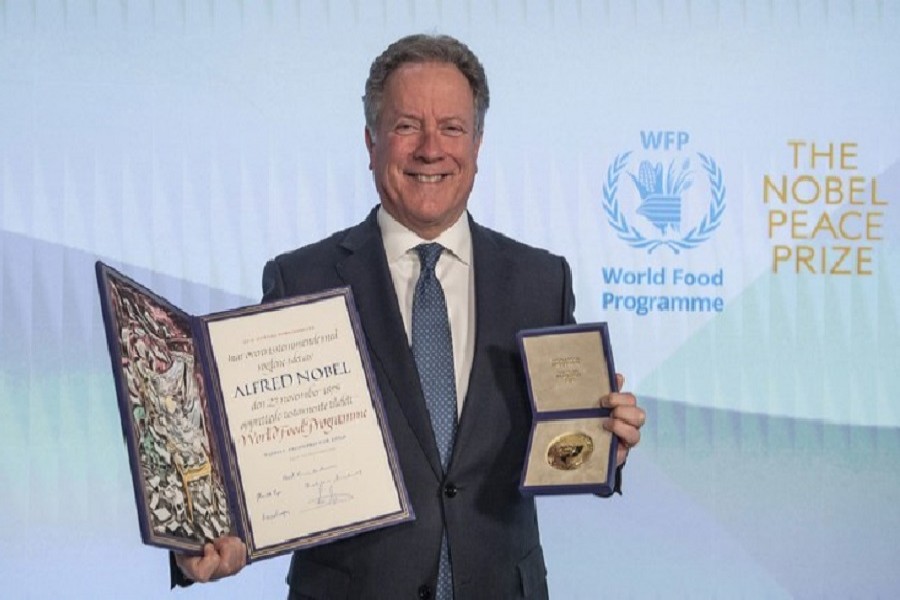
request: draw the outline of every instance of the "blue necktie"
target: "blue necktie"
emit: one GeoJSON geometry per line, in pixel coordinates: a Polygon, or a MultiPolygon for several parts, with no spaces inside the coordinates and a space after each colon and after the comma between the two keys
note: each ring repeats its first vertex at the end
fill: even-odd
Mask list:
{"type": "MultiPolygon", "coordinates": [[[[444,248],[439,243],[427,243],[416,247],[421,263],[421,272],[415,288],[412,313],[412,348],[443,469],[446,473],[454,442],[457,420],[457,403],[451,334],[444,292],[434,270],[444,248]]],[[[436,600],[453,600],[452,571],[447,540],[446,531],[442,538],[436,595],[436,600]]]]}

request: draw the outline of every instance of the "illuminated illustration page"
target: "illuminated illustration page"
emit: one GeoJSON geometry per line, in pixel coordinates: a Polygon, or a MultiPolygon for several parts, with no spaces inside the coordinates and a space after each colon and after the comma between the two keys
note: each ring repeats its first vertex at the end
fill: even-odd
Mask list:
{"type": "Polygon", "coordinates": [[[410,518],[400,480],[392,468],[393,457],[381,427],[369,378],[344,294],[303,303],[266,309],[218,320],[211,316],[207,323],[210,347],[218,374],[222,401],[240,482],[248,545],[252,548],[281,550],[280,545],[309,545],[410,518]]]}
{"type": "Polygon", "coordinates": [[[221,469],[220,453],[212,426],[208,391],[203,383],[203,365],[198,356],[192,332],[191,317],[164,299],[99,261],[96,266],[102,308],[121,418],[128,451],[142,538],[145,543],[188,552],[201,552],[204,543],[232,532],[232,510],[227,499],[227,481],[221,469]]]}

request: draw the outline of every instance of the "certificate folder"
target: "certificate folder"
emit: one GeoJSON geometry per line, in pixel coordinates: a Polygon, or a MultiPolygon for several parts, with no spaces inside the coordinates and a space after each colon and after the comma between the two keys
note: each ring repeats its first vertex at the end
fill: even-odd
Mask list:
{"type": "Polygon", "coordinates": [[[594,493],[605,497],[614,491],[617,438],[603,428],[604,421],[609,418],[610,410],[600,407],[600,397],[618,390],[606,322],[520,331],[518,338],[533,414],[531,433],[520,485],[521,491],[533,494],[555,494],[594,493]]]}
{"type": "Polygon", "coordinates": [[[192,316],[100,261],[96,266],[102,310],[125,440],[127,445],[143,543],[186,552],[201,552],[204,543],[224,534],[238,535],[246,542],[249,560],[261,559],[414,519],[350,288],[344,288],[202,316],[192,316]]]}

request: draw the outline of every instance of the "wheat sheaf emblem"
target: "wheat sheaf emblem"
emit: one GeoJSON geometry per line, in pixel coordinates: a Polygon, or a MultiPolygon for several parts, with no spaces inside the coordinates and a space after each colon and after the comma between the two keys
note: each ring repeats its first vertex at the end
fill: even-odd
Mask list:
{"type": "Polygon", "coordinates": [[[641,200],[636,212],[652,224],[659,232],[659,237],[649,239],[628,222],[620,207],[618,199],[619,179],[628,166],[629,151],[616,156],[608,168],[606,181],[603,187],[603,208],[610,226],[616,231],[618,237],[633,247],[647,250],[648,254],[662,246],[670,248],[675,254],[694,248],[709,239],[721,223],[726,205],[724,184],[721,169],[713,159],[701,153],[697,155],[710,184],[711,196],[708,208],[702,219],[682,237],[672,237],[682,231],[684,194],[693,184],[693,174],[689,157],[677,165],[673,159],[664,171],[663,162],[654,163],[645,160],[640,163],[637,173],[628,172],[641,200]]]}

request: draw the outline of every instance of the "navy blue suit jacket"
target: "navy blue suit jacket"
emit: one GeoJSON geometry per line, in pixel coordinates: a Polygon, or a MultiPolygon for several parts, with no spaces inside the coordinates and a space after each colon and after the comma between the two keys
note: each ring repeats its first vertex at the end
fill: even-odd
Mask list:
{"type": "Polygon", "coordinates": [[[457,599],[547,598],[546,570],[539,538],[534,501],[518,491],[532,417],[516,340],[518,330],[573,323],[574,300],[570,270],[565,259],[515,241],[471,221],[476,305],[475,349],[470,381],[447,474],[443,474],[415,365],[405,333],[374,210],[364,222],[321,241],[275,258],[266,265],[263,278],[264,302],[349,284],[353,292],[416,520],[295,553],[288,578],[292,598],[427,598],[435,584],[442,531],[447,530],[457,599]]]}

